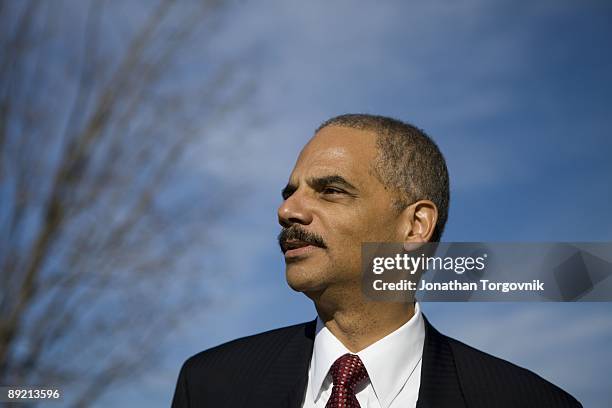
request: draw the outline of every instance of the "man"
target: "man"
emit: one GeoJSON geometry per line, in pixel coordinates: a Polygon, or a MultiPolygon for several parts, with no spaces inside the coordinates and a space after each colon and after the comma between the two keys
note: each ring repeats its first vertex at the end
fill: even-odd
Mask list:
{"type": "Polygon", "coordinates": [[[391,118],[369,115],[343,115],[324,122],[302,151],[282,195],[284,200],[277,213],[282,228],[279,241],[286,263],[286,276],[289,286],[313,300],[318,316],[315,321],[236,340],[200,353],[187,360],[181,369],[173,401],[173,407],[505,407],[576,407],[580,405],[573,397],[535,374],[477,350],[437,332],[427,321],[415,302],[372,302],[364,298],[361,286],[361,245],[365,242],[401,242],[407,245],[440,240],[447,217],[449,200],[448,175],[444,158],[433,141],[419,129],[391,118]]]}

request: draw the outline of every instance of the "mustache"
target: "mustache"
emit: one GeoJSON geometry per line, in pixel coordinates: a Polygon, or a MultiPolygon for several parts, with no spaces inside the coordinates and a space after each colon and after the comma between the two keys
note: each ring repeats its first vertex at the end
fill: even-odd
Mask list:
{"type": "Polygon", "coordinates": [[[278,240],[280,248],[284,253],[287,249],[287,242],[292,240],[305,242],[314,246],[323,248],[327,248],[324,241],[322,237],[315,233],[309,232],[295,225],[290,226],[292,227],[284,228],[282,229],[278,236],[278,240]]]}

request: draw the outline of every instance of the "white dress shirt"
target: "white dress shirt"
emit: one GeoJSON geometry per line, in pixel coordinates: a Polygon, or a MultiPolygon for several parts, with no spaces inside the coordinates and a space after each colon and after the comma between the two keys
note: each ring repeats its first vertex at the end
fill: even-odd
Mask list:
{"type": "MultiPolygon", "coordinates": [[[[370,378],[357,385],[356,396],[361,408],[379,408],[416,407],[419,389],[421,372],[421,363],[425,333],[423,320],[418,303],[415,303],[415,312],[413,317],[401,327],[356,354],[361,358],[370,378]]],[[[330,396],[333,386],[330,369],[335,360],[346,353],[351,353],[325,326],[318,317],[314,346],[309,368],[307,388],[302,406],[306,408],[324,408],[330,396]]]]}

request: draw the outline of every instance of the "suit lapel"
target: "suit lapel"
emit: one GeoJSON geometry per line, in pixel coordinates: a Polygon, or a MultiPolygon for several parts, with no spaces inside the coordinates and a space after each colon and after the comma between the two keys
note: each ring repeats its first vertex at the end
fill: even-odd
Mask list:
{"type": "Polygon", "coordinates": [[[423,315],[425,326],[425,342],[423,352],[421,375],[421,380],[417,404],[417,408],[444,407],[466,407],[460,386],[454,359],[449,343],[445,336],[441,334],[429,323],[427,319],[423,315]]]}
{"type": "Polygon", "coordinates": [[[311,322],[307,323],[302,334],[298,336],[295,342],[296,351],[296,356],[294,369],[296,374],[297,379],[292,386],[288,396],[288,402],[287,406],[293,408],[301,408],[308,381],[308,372],[313,350],[316,327],[316,319],[311,322]]]}
{"type": "Polygon", "coordinates": [[[258,401],[258,405],[269,407],[297,408],[301,407],[307,383],[309,366],[313,349],[316,324],[316,320],[297,327],[296,332],[281,349],[272,351],[271,362],[258,382],[258,386],[252,391],[252,401],[258,401]]]}
{"type": "MultiPolygon", "coordinates": [[[[308,371],[313,349],[316,324],[316,320],[300,326],[282,349],[275,351],[277,353],[267,370],[260,383],[259,390],[254,390],[253,400],[266,401],[266,407],[300,408],[302,403],[308,380],[308,371]],[[272,389],[273,393],[268,392],[272,389]]],[[[460,386],[454,359],[448,341],[445,336],[439,333],[423,315],[425,327],[425,341],[423,353],[421,372],[421,378],[417,408],[462,407],[466,406],[460,386]]]]}

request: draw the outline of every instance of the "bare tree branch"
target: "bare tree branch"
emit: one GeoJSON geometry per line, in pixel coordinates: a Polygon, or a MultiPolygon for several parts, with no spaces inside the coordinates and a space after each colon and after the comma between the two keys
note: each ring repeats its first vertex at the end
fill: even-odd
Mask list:
{"type": "Polygon", "coordinates": [[[19,328],[19,319],[36,290],[35,282],[54,236],[62,222],[66,211],[63,190],[76,183],[80,177],[82,163],[87,160],[87,156],[90,146],[99,135],[106,121],[110,117],[117,95],[126,83],[131,70],[137,63],[142,54],[144,48],[154,31],[168,11],[172,1],[166,0],[161,2],[129,47],[123,60],[110,83],[97,102],[97,107],[85,128],[77,137],[69,141],[65,156],[60,161],[60,166],[55,176],[47,206],[44,215],[43,226],[34,242],[29,265],[26,270],[22,283],[17,292],[16,302],[8,317],[0,326],[0,368],[5,360],[9,345],[19,328]]]}
{"type": "Polygon", "coordinates": [[[186,283],[202,271],[185,271],[183,263],[194,256],[194,247],[210,245],[207,226],[227,210],[228,205],[203,191],[170,204],[164,200],[177,182],[177,171],[193,139],[220,123],[226,114],[241,107],[252,89],[252,82],[241,80],[241,65],[230,57],[202,62],[205,74],[187,87],[177,86],[171,79],[191,35],[206,21],[206,38],[195,38],[198,48],[206,48],[220,20],[211,17],[226,3],[204,0],[197,10],[194,4],[159,0],[122,48],[105,43],[110,25],[103,16],[115,13],[119,3],[92,0],[73,14],[85,18],[81,40],[71,42],[62,22],[67,17],[50,5],[35,0],[16,8],[0,2],[0,22],[17,15],[16,30],[0,28],[0,39],[4,56],[0,65],[0,181],[8,180],[10,188],[0,188],[0,199],[11,200],[12,205],[0,208],[0,219],[7,227],[0,235],[0,383],[33,381],[43,378],[77,385],[83,392],[72,403],[78,407],[102,394],[111,383],[144,364],[143,353],[147,350],[155,351],[155,343],[177,320],[179,313],[206,302],[208,294],[179,296],[180,286],[169,285],[168,276],[179,272],[186,283]],[[108,355],[107,361],[87,372],[73,362],[97,353],[108,355]],[[54,90],[62,93],[58,106],[50,107],[39,99],[54,90]],[[70,74],[58,79],[49,73],[58,66],[70,74]],[[161,287],[166,287],[169,298],[155,298],[161,287]],[[65,81],[64,87],[49,86],[53,80],[65,81]],[[51,45],[67,55],[54,56],[51,45]],[[101,57],[113,60],[100,67],[101,57]],[[53,361],[64,361],[62,367],[54,366],[53,361]]]}

